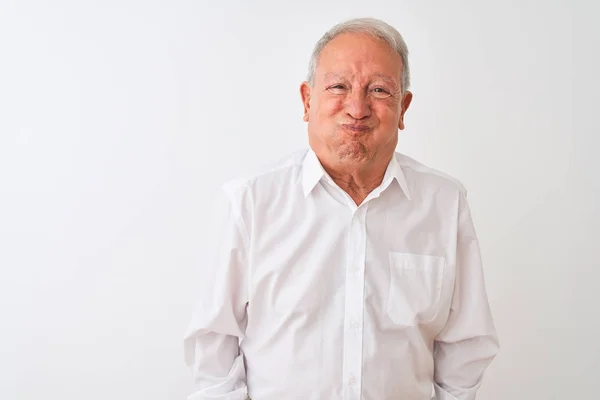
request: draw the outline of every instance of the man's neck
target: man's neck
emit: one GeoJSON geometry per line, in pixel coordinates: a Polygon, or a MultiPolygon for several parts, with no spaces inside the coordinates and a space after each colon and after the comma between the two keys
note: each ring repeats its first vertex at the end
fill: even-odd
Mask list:
{"type": "Polygon", "coordinates": [[[350,196],[357,205],[360,205],[369,194],[382,183],[389,161],[388,162],[352,168],[344,166],[337,166],[333,168],[322,163],[323,167],[336,184],[350,196]]]}

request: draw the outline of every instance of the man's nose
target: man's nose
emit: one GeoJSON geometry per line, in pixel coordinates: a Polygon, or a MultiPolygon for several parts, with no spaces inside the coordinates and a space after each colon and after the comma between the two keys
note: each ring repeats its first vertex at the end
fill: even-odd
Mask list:
{"type": "Polygon", "coordinates": [[[352,91],[348,96],[346,100],[346,111],[348,115],[355,119],[359,120],[370,116],[371,111],[368,96],[361,91],[352,91]]]}

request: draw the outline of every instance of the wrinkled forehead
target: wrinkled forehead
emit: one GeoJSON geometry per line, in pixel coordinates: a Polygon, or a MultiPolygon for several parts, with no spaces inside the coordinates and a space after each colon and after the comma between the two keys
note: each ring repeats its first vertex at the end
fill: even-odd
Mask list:
{"type": "Polygon", "coordinates": [[[386,81],[393,84],[399,84],[401,80],[402,68],[402,60],[400,55],[383,40],[366,34],[346,33],[338,36],[331,40],[322,50],[316,66],[316,75],[318,80],[333,79],[359,80],[364,81],[377,79],[386,81]]]}

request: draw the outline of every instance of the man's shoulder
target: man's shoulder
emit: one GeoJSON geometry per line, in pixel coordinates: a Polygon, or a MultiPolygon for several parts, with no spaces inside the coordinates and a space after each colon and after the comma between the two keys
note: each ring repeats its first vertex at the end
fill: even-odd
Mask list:
{"type": "Polygon", "coordinates": [[[249,172],[248,171],[226,181],[222,184],[222,188],[226,191],[230,193],[238,192],[258,184],[274,184],[288,182],[299,177],[301,167],[308,149],[301,149],[285,154],[275,161],[261,165],[249,172]]]}
{"type": "Polygon", "coordinates": [[[463,194],[466,195],[467,190],[461,181],[457,178],[447,173],[429,166],[419,161],[400,152],[396,152],[395,155],[398,163],[404,172],[407,179],[412,179],[417,181],[416,183],[422,182],[439,187],[445,187],[457,190],[463,194]]]}

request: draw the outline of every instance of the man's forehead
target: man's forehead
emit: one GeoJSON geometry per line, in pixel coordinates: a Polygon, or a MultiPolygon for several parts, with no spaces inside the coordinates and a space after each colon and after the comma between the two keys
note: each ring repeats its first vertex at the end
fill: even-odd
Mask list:
{"type": "Polygon", "coordinates": [[[392,76],[381,72],[361,73],[363,71],[353,71],[340,69],[339,71],[325,71],[322,75],[324,80],[339,79],[350,79],[358,75],[369,80],[381,80],[392,84],[396,84],[400,81],[399,77],[392,76]]]}

